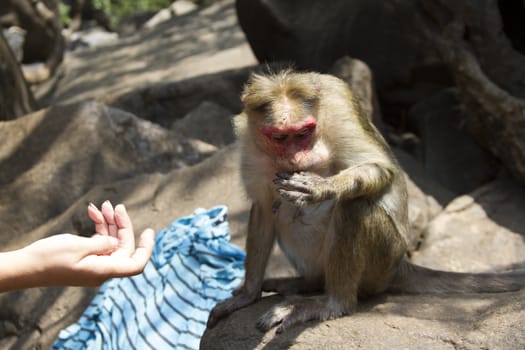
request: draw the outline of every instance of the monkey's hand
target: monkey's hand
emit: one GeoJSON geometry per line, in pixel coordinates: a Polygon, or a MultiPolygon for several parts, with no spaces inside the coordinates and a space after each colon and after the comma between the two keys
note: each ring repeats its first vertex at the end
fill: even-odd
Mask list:
{"type": "Polygon", "coordinates": [[[333,185],[330,178],[326,178],[311,172],[288,173],[284,172],[280,172],[276,174],[277,177],[272,182],[278,186],[277,191],[281,197],[292,203],[296,206],[301,207],[329,199],[333,197],[333,185]]]}
{"type": "Polygon", "coordinates": [[[248,293],[244,287],[235,291],[233,297],[217,304],[211,312],[207,324],[207,328],[213,328],[217,324],[219,320],[227,316],[235,311],[239,309],[247,306],[253,303],[258,300],[261,296],[261,292],[255,293],[248,293]]]}

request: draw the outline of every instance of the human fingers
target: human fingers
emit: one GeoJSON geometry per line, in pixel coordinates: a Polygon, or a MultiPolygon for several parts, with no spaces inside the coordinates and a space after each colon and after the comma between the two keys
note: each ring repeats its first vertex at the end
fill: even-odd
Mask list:
{"type": "Polygon", "coordinates": [[[117,227],[115,223],[113,206],[109,200],[105,200],[107,201],[104,201],[101,207],[101,211],[107,223],[108,229],[108,234],[111,236],[119,238],[118,237],[118,231],[117,227]]]}
{"type": "Polygon", "coordinates": [[[135,249],[135,240],[133,228],[132,223],[125,207],[123,204],[118,204],[114,210],[114,216],[115,222],[118,232],[118,237],[120,242],[120,246],[127,254],[127,256],[131,256],[135,249]]]}
{"type": "Polygon", "coordinates": [[[153,251],[153,247],[155,243],[155,233],[152,229],[148,228],[142,232],[140,236],[139,243],[137,246],[137,248],[131,257],[132,261],[129,265],[129,269],[128,273],[131,275],[135,275],[143,271],[150,258],[153,251]]]}
{"type": "MultiPolygon", "coordinates": [[[[132,276],[141,273],[144,269],[152,253],[154,245],[154,231],[151,229],[146,229],[141,235],[137,248],[132,255],[127,257],[113,254],[110,256],[106,256],[102,257],[98,256],[94,258],[108,258],[106,259],[96,259],[96,262],[105,276],[110,277],[123,277],[132,276]]],[[[94,268],[92,264],[90,268],[94,268]]]]}
{"type": "Polygon", "coordinates": [[[145,229],[140,236],[139,242],[135,251],[131,257],[133,262],[130,266],[130,273],[135,274],[142,272],[150,257],[152,253],[154,246],[154,238],[155,232],[150,228],[145,229]]]}
{"type": "Polygon", "coordinates": [[[95,224],[95,228],[96,228],[95,232],[102,235],[108,235],[108,226],[106,221],[102,213],[94,204],[90,202],[87,209],[88,215],[90,218],[95,224]]]}

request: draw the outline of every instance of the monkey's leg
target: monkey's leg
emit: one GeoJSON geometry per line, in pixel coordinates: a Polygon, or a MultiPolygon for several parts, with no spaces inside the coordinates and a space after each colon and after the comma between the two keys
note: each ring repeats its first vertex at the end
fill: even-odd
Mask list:
{"type": "Polygon", "coordinates": [[[385,290],[394,272],[398,262],[404,254],[405,246],[387,212],[379,206],[370,202],[366,197],[338,203],[335,207],[326,235],[326,241],[331,242],[323,250],[324,261],[325,295],[302,298],[298,297],[289,299],[265,313],[258,322],[258,327],[265,331],[275,326],[279,325],[276,331],[281,332],[293,325],[311,320],[324,320],[337,318],[352,313],[357,305],[358,294],[375,294],[385,290]]]}
{"type": "MultiPolygon", "coordinates": [[[[306,297],[292,297],[268,311],[258,321],[257,327],[264,331],[278,325],[276,332],[281,332],[296,324],[312,320],[324,320],[337,318],[352,312],[357,303],[358,284],[362,273],[362,263],[359,255],[354,256],[352,246],[354,238],[344,227],[352,227],[349,222],[342,222],[348,215],[338,215],[337,217],[333,217],[328,227],[326,240],[333,243],[326,247],[323,253],[325,260],[325,295],[321,295],[306,297]]],[[[340,207],[336,207],[335,211],[341,211],[340,207]]]]}
{"type": "Polygon", "coordinates": [[[307,279],[303,277],[287,277],[283,278],[272,278],[264,280],[262,287],[263,292],[276,292],[282,295],[288,295],[302,293],[309,293],[320,292],[323,287],[323,281],[320,279],[307,279]]]}
{"type": "Polygon", "coordinates": [[[257,328],[263,331],[267,331],[273,327],[278,326],[275,333],[280,333],[286,330],[293,325],[306,322],[312,320],[324,320],[334,318],[334,313],[328,312],[329,308],[329,297],[325,295],[319,295],[308,297],[297,296],[287,297],[287,300],[275,306],[264,314],[257,322],[257,328]]]}
{"type": "Polygon", "coordinates": [[[265,206],[255,203],[251,207],[246,247],[245,274],[245,278],[243,286],[235,292],[233,297],[216,305],[210,314],[207,325],[210,328],[216,325],[218,321],[236,310],[251,304],[261,297],[262,286],[267,262],[274,243],[275,231],[274,233],[271,209],[271,205],[265,206]]]}

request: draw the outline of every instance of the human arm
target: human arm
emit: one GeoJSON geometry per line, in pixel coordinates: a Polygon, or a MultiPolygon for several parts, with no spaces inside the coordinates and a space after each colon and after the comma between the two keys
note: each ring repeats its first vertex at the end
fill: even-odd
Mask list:
{"type": "Polygon", "coordinates": [[[18,250],[0,253],[0,291],[5,291],[40,286],[62,285],[81,286],[98,286],[108,278],[130,276],[142,272],[152,252],[154,243],[154,231],[148,228],[142,233],[136,249],[132,223],[123,204],[119,204],[113,209],[112,205],[106,200],[99,211],[92,203],[88,208],[88,214],[95,223],[97,233],[91,237],[83,237],[65,233],[44,238],[18,250]]]}

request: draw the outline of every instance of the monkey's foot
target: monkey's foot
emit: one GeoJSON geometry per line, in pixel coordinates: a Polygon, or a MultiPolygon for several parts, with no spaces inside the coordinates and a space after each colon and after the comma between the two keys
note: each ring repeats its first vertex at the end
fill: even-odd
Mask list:
{"type": "Polygon", "coordinates": [[[224,301],[216,305],[210,314],[208,319],[207,326],[209,328],[213,328],[217,324],[219,320],[227,316],[237,310],[253,303],[260,297],[260,292],[256,294],[254,293],[249,294],[242,290],[235,295],[231,298],[224,301]]]}
{"type": "Polygon", "coordinates": [[[264,332],[276,326],[276,333],[281,333],[296,324],[314,320],[325,320],[337,318],[347,314],[344,309],[340,304],[329,301],[329,297],[324,296],[304,297],[295,297],[277,305],[263,315],[257,322],[257,328],[264,332]]]}

